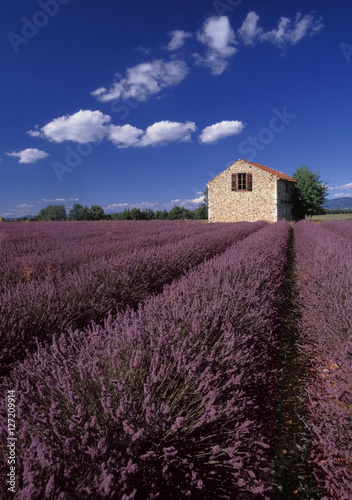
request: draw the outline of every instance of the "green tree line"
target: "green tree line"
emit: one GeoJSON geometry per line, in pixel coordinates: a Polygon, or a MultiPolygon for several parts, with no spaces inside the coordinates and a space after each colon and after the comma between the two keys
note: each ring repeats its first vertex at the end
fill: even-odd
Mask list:
{"type": "Polygon", "coordinates": [[[169,212],[166,210],[158,210],[154,211],[150,209],[146,209],[142,210],[138,208],[126,209],[122,213],[105,214],[103,208],[99,205],[92,205],[91,207],[75,204],[67,215],[64,205],[49,205],[45,208],[41,209],[37,215],[33,217],[25,217],[16,219],[16,221],[89,221],[112,220],[127,220],[134,221],[192,219],[195,220],[207,220],[208,217],[206,204],[204,203],[194,210],[189,209],[175,205],[169,212]]]}

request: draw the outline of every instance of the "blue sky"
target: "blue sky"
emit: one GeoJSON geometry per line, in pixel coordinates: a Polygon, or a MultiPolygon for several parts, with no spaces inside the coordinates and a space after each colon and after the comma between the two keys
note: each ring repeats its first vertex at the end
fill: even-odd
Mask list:
{"type": "Polygon", "coordinates": [[[148,1],[134,0],[19,0],[0,3],[1,69],[0,215],[10,217],[34,214],[49,204],[64,204],[68,211],[75,202],[83,205],[100,204],[107,214],[135,206],[156,209],[169,209],[176,204],[195,208],[201,201],[206,182],[240,158],[266,165],[290,175],[303,164],[320,173],[330,188],[329,197],[352,196],[352,113],[352,4],[346,0],[309,0],[290,2],[275,0],[148,1]]]}

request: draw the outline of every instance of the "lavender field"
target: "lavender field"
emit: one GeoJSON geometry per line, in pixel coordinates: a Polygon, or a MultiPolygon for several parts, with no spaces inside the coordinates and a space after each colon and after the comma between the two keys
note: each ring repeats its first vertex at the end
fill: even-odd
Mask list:
{"type": "Polygon", "coordinates": [[[302,378],[298,396],[304,403],[304,421],[310,470],[315,485],[307,498],[299,490],[294,498],[348,499],[352,497],[352,325],[352,224],[346,221],[325,223],[299,222],[293,230],[288,222],[266,223],[206,224],[181,221],[177,222],[29,223],[8,223],[0,225],[1,388],[4,402],[0,408],[2,498],[31,499],[260,499],[285,498],[289,487],[280,476],[284,461],[278,462],[278,408],[289,401],[281,387],[288,291],[294,290],[295,338],[302,378]],[[15,490],[7,490],[11,455],[7,445],[9,410],[4,401],[7,391],[13,391],[16,411],[15,490]],[[287,274],[292,263],[295,276],[287,274]]]}

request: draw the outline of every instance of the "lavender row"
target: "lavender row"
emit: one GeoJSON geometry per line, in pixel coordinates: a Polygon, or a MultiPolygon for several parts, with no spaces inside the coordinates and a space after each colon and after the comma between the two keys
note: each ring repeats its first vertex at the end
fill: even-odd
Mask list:
{"type": "Polygon", "coordinates": [[[42,348],[16,368],[3,385],[14,389],[17,396],[18,447],[21,451],[17,461],[18,499],[58,498],[145,500],[160,498],[179,499],[185,498],[220,499],[269,498],[272,490],[271,449],[274,421],[278,359],[288,243],[290,226],[283,222],[267,226],[231,247],[224,253],[191,270],[178,281],[166,287],[162,293],[149,299],[134,312],[129,310],[105,321],[104,326],[92,326],[81,332],[76,331],[56,339],[50,347],[42,348]]]}
{"type": "Polygon", "coordinates": [[[323,224],[323,228],[331,231],[352,241],[352,221],[343,220],[341,221],[325,221],[323,224]]]}
{"type": "Polygon", "coordinates": [[[297,224],[295,228],[296,247],[299,276],[301,321],[299,329],[303,351],[309,359],[311,375],[306,385],[312,440],[312,455],[316,477],[325,498],[333,499],[337,498],[346,500],[352,498],[352,428],[351,421],[352,393],[352,245],[350,241],[328,230],[306,221],[297,224]]]}
{"type": "MultiPolygon", "coordinates": [[[[8,223],[0,225],[2,243],[11,247],[13,257],[20,257],[34,252],[47,253],[47,251],[54,249],[58,246],[63,249],[66,245],[67,241],[71,243],[75,242],[84,243],[88,240],[92,240],[96,238],[100,238],[111,235],[123,238],[131,234],[144,234],[164,232],[168,230],[174,231],[181,227],[171,222],[145,222],[142,224],[131,222],[78,222],[47,222],[25,223],[21,224],[15,223],[8,223]]],[[[192,224],[184,221],[184,225],[189,227],[192,224]]]]}
{"type": "Polygon", "coordinates": [[[100,322],[110,312],[114,313],[128,306],[135,307],[150,294],[160,293],[164,285],[171,282],[193,266],[222,252],[231,244],[259,229],[267,223],[238,223],[231,225],[222,225],[206,233],[188,237],[176,243],[136,250],[132,253],[97,258],[64,275],[56,274],[47,276],[44,280],[18,284],[14,286],[7,286],[0,296],[0,336],[1,340],[0,371],[8,370],[14,362],[23,359],[26,349],[31,350],[35,349],[37,339],[41,341],[49,340],[53,335],[69,329],[82,328],[92,321],[100,322]]]}
{"type": "Polygon", "coordinates": [[[29,282],[58,273],[64,274],[88,261],[94,260],[102,255],[107,257],[148,247],[173,243],[189,236],[208,232],[217,228],[212,225],[209,226],[201,223],[146,223],[142,224],[110,222],[106,223],[58,223],[49,222],[36,224],[24,224],[12,223],[4,225],[6,232],[0,232],[1,251],[0,256],[0,282],[2,288],[21,282],[29,282]]]}

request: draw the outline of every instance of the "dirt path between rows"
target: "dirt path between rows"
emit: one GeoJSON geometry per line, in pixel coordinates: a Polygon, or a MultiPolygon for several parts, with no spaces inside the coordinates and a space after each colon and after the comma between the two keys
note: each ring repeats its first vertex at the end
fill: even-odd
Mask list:
{"type": "Polygon", "coordinates": [[[286,276],[286,288],[281,346],[276,415],[274,442],[274,500],[286,499],[309,500],[320,499],[310,460],[310,445],[305,423],[306,419],[304,405],[303,382],[305,371],[303,360],[297,346],[297,322],[298,316],[296,278],[295,273],[295,259],[293,235],[293,228],[291,233],[286,276]]]}

